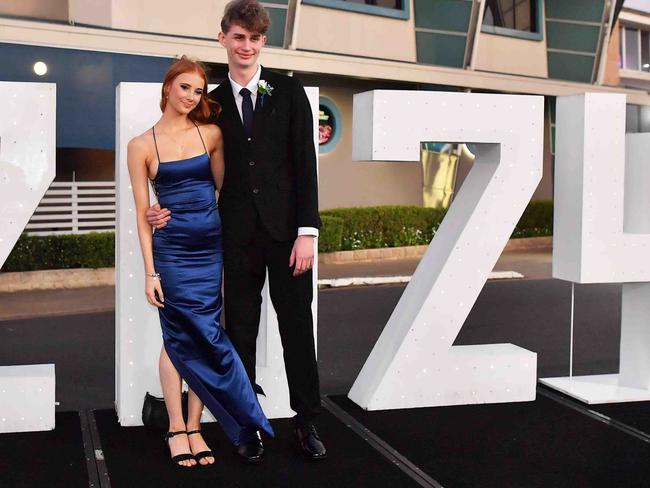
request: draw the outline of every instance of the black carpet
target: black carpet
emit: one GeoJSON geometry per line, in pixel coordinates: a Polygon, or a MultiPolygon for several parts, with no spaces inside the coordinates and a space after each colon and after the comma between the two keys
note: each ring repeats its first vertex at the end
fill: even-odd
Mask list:
{"type": "Polygon", "coordinates": [[[369,429],[439,482],[449,488],[472,487],[555,487],[650,487],[650,445],[540,395],[535,402],[429,408],[369,412],[363,410],[343,396],[332,397],[334,401],[369,429]]]}
{"type": "Polygon", "coordinates": [[[285,419],[271,421],[277,437],[266,441],[266,459],[261,465],[251,466],[241,463],[232,447],[216,424],[202,424],[206,441],[216,454],[216,462],[212,466],[184,469],[173,466],[164,450],[161,434],[149,431],[142,427],[120,427],[114,410],[98,410],[95,414],[112,488],[161,488],[173,486],[210,487],[253,487],[257,488],[290,487],[328,488],[365,487],[400,487],[419,486],[406,475],[378,453],[347,427],[326,411],[319,418],[320,432],[329,449],[327,460],[313,462],[303,458],[298,451],[291,427],[291,420],[285,419]]]}
{"type": "Polygon", "coordinates": [[[558,390],[553,389],[546,385],[538,383],[538,391],[547,392],[552,396],[556,396],[577,406],[585,410],[594,411],[634,429],[638,430],[642,434],[650,435],[650,401],[638,402],[629,402],[605,404],[587,404],[558,390]]]}
{"type": "Polygon", "coordinates": [[[650,402],[634,402],[614,404],[584,405],[587,408],[603,414],[614,420],[621,422],[642,432],[650,437],[650,402]]]}
{"type": "Polygon", "coordinates": [[[56,414],[56,427],[53,431],[0,434],[0,488],[33,488],[37,487],[88,488],[89,484],[87,467],[83,447],[79,413],[75,412],[61,412],[56,414]]]}

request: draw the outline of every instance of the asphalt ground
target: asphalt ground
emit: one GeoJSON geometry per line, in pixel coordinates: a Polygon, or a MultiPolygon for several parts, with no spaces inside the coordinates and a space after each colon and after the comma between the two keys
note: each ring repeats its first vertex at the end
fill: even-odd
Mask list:
{"type": "MultiPolygon", "coordinates": [[[[87,314],[111,311],[115,309],[115,289],[111,286],[96,287],[0,293],[0,321],[78,314],[87,314]]],[[[336,264],[320,264],[318,270],[318,279],[333,279],[340,278],[411,276],[419,263],[419,258],[379,260],[364,262],[351,262],[336,264]]],[[[551,277],[551,249],[539,251],[516,251],[504,252],[494,267],[494,271],[515,271],[523,275],[525,279],[542,279],[551,277]]]]}
{"type": "MultiPolygon", "coordinates": [[[[106,311],[97,313],[51,316],[0,321],[0,365],[55,363],[57,376],[56,395],[59,411],[112,408],[114,401],[115,335],[114,312],[106,311]]],[[[551,279],[489,281],[484,288],[456,340],[456,344],[512,343],[538,353],[538,373],[540,377],[567,375],[569,366],[569,343],[571,284],[551,279]]],[[[404,284],[319,290],[318,358],[322,394],[344,394],[348,391],[404,290],[404,284]]],[[[575,294],[575,323],[574,374],[612,373],[618,370],[620,330],[621,285],[578,285],[575,294]]]]}

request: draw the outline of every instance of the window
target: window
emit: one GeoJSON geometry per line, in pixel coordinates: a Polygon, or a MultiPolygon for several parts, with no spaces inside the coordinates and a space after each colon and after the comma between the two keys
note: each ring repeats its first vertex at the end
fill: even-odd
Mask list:
{"type": "Polygon", "coordinates": [[[319,152],[324,153],[328,152],[335,148],[341,136],[342,130],[342,122],[340,113],[332,100],[326,97],[319,97],[319,152]]]}
{"type": "Polygon", "coordinates": [[[541,35],[539,27],[540,10],[539,0],[486,0],[482,26],[482,31],[492,33],[532,39],[541,39],[541,35]]]}
{"type": "Polygon", "coordinates": [[[623,69],[650,72],[650,31],[642,30],[636,28],[621,26],[619,61],[619,67],[623,69]]]}
{"type": "Polygon", "coordinates": [[[650,46],[650,32],[646,31],[641,31],[641,69],[644,71],[650,71],[650,54],[649,50],[650,46]]]}
{"type": "Polygon", "coordinates": [[[355,12],[382,16],[396,18],[405,20],[409,18],[410,0],[302,0],[303,4],[351,11],[355,12]]]}
{"type": "Polygon", "coordinates": [[[367,5],[383,7],[383,8],[402,9],[403,0],[341,0],[351,3],[363,4],[367,5]]]}
{"type": "Polygon", "coordinates": [[[288,11],[287,4],[287,0],[266,0],[263,4],[270,17],[271,25],[267,34],[267,45],[281,47],[284,45],[284,38],[286,22],[288,11]]]}
{"type": "Polygon", "coordinates": [[[638,54],[639,56],[638,30],[636,29],[625,29],[625,68],[630,69],[637,70],[639,69],[639,65],[638,54]]]}

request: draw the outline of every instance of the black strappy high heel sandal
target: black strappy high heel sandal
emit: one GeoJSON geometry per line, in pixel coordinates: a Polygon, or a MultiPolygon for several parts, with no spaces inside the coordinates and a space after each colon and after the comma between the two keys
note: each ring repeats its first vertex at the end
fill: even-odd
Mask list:
{"type": "MultiPolygon", "coordinates": [[[[186,466],[178,463],[182,461],[195,459],[194,455],[190,453],[183,453],[171,457],[171,462],[176,466],[182,468],[191,467],[193,466],[186,466]]],[[[167,432],[163,437],[166,449],[169,456],[171,456],[171,449],[169,445],[169,439],[177,435],[184,434],[188,434],[187,431],[177,431],[175,432],[167,432]]]]}
{"type": "MultiPolygon", "coordinates": [[[[202,451],[195,454],[194,457],[197,461],[197,465],[202,466],[209,466],[211,463],[204,464],[200,463],[200,460],[206,457],[213,457],[214,459],[214,453],[210,450],[206,450],[208,451],[202,451]]],[[[194,434],[201,433],[201,429],[199,429],[187,432],[187,436],[194,434]]]]}

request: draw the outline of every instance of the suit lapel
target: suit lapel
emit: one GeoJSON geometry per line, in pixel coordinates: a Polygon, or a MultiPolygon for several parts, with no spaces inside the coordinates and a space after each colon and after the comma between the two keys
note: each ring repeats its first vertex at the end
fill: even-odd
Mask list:
{"type": "Polygon", "coordinates": [[[232,87],[228,78],[227,78],[219,85],[218,89],[222,89],[220,100],[222,103],[222,110],[221,117],[227,120],[233,129],[244,138],[244,132],[243,123],[240,116],[233,96],[232,87]]]}
{"type": "Polygon", "coordinates": [[[253,128],[254,128],[261,123],[262,118],[263,104],[268,100],[263,100],[264,97],[258,92],[256,97],[256,101],[255,105],[253,123],[253,128]]]}
{"type": "MultiPolygon", "coordinates": [[[[254,114],[253,133],[256,138],[262,133],[266,125],[271,119],[271,114],[273,106],[273,97],[267,94],[263,95],[258,92],[257,95],[254,114]]],[[[268,71],[262,67],[260,79],[268,81],[268,71]]]]}
{"type": "MultiPolygon", "coordinates": [[[[219,98],[222,104],[222,112],[221,117],[227,119],[232,128],[244,139],[245,134],[242,120],[235,102],[231,83],[227,76],[217,89],[221,91],[219,98]]],[[[273,97],[268,95],[264,95],[257,93],[253,118],[253,135],[256,140],[264,131],[266,126],[272,119],[273,101],[273,97]]],[[[269,72],[262,67],[261,78],[268,81],[269,72]]]]}

